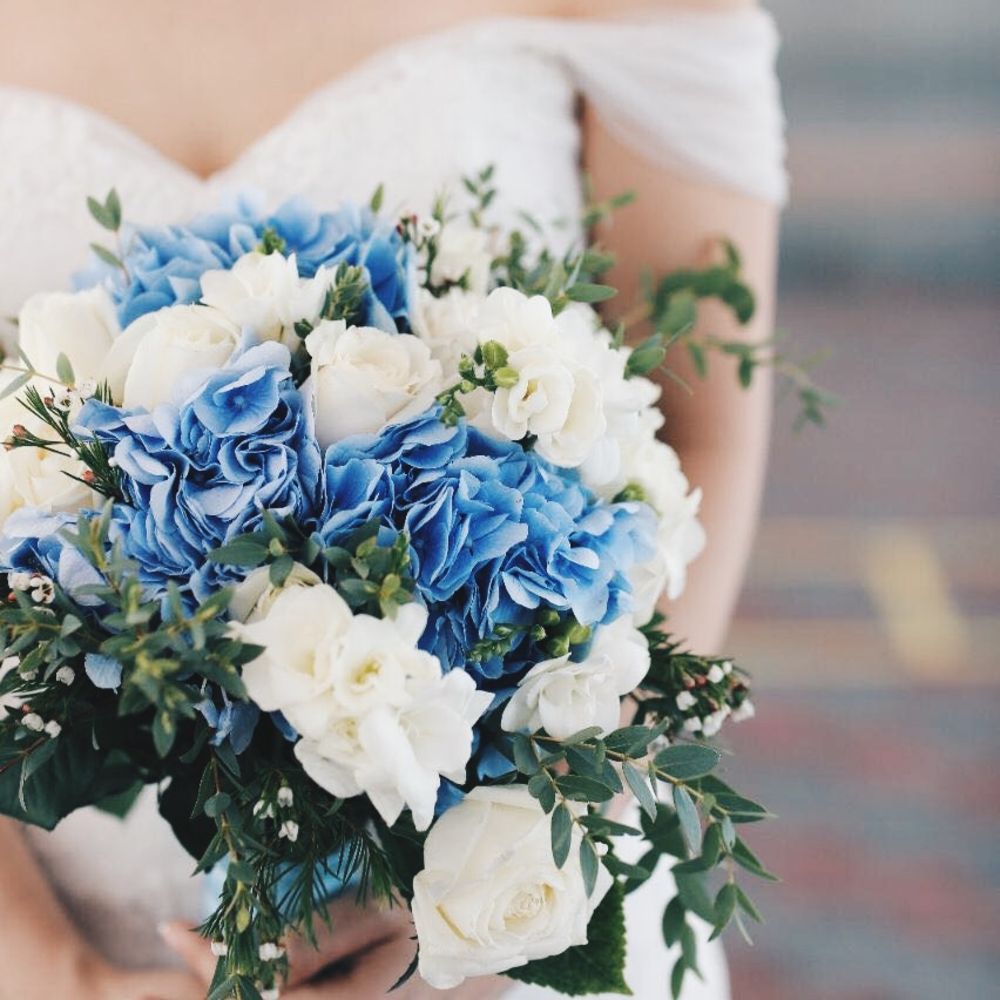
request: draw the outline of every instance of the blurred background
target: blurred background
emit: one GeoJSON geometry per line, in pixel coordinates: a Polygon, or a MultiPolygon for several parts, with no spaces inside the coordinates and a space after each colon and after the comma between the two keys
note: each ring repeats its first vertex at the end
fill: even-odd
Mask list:
{"type": "Polygon", "coordinates": [[[841,0],[835,3],[769,0],[785,40],[780,64],[789,124],[793,195],[784,230],[779,327],[792,333],[797,349],[831,348],[819,379],[843,398],[826,431],[791,432],[794,400],[779,408],[764,515],[747,586],[728,647],[756,676],[758,718],[733,733],[740,787],[778,812],[781,822],[748,829],[750,843],[785,881],[753,892],[768,922],[752,950],[733,934],[728,944],[737,1000],[934,1000],[1000,997],[1000,471],[1000,4],[995,0],[841,0]]]}

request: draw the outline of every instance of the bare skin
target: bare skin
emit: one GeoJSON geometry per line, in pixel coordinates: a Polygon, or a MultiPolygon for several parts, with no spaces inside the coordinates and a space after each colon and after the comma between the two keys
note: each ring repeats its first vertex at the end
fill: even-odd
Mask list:
{"type": "MultiPolygon", "coordinates": [[[[152,4],[107,0],[78,5],[61,0],[0,0],[0,82],[59,94],[109,115],[194,173],[205,176],[228,164],[315,88],[343,74],[384,46],[462,21],[495,14],[610,18],[634,7],[730,9],[750,5],[754,0],[566,0],[562,2],[439,0],[414,5],[381,0],[360,4],[311,0],[279,5],[233,0],[152,4]]],[[[730,366],[717,361],[706,384],[681,369],[697,390],[692,395],[665,381],[666,438],[677,448],[690,481],[704,489],[703,520],[711,542],[693,568],[685,597],[668,608],[674,630],[703,652],[720,648],[740,585],[755,523],[765,463],[770,411],[770,385],[761,376],[749,394],[738,389],[730,366]]],[[[641,267],[662,271],[705,262],[720,236],[728,236],[741,248],[760,306],[751,328],[741,330],[721,311],[706,310],[703,324],[719,336],[764,339],[772,323],[777,219],[775,208],[720,188],[666,172],[617,142],[591,113],[584,111],[584,163],[600,199],[630,188],[639,194],[638,204],[621,212],[601,236],[620,260],[611,279],[631,302],[641,267]]],[[[117,969],[89,949],[62,910],[13,824],[0,820],[0,1000],[45,1000],[54,996],[88,1000],[192,1000],[203,997],[214,963],[203,942],[183,924],[169,925],[162,933],[191,971],[117,969]]],[[[382,997],[412,956],[412,925],[402,911],[356,913],[349,901],[333,904],[346,917],[318,954],[293,943],[289,1000],[372,1000],[382,997]],[[349,972],[324,983],[308,982],[322,966],[353,955],[349,972]]],[[[505,980],[480,980],[442,995],[415,978],[393,995],[400,1000],[491,1000],[505,989],[505,980]]]]}

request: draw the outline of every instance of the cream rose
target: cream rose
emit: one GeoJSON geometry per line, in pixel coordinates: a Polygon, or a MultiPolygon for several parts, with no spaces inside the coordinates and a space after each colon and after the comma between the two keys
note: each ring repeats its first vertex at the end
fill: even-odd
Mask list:
{"type": "Polygon", "coordinates": [[[488,287],[492,260],[487,233],[483,229],[459,222],[447,222],[442,229],[438,241],[437,252],[431,268],[430,278],[433,285],[462,282],[465,289],[483,295],[488,287]]]}
{"type": "Polygon", "coordinates": [[[324,321],[306,337],[306,347],[311,357],[311,375],[303,389],[314,405],[316,437],[323,448],[353,434],[377,432],[387,425],[408,419],[429,408],[443,386],[441,364],[433,358],[427,345],[415,336],[392,334],[373,328],[349,327],[342,321],[324,321]]]}
{"type": "Polygon", "coordinates": [[[279,253],[264,254],[256,251],[241,256],[231,269],[206,271],[201,278],[202,302],[216,308],[241,329],[249,329],[261,340],[280,340],[293,349],[300,343],[293,324],[302,320],[317,321],[330,281],[323,270],[311,279],[300,279],[294,254],[286,257],[279,253]]]}
{"type": "Polygon", "coordinates": [[[235,586],[233,596],[228,609],[229,616],[236,621],[243,622],[257,621],[267,616],[278,596],[290,587],[311,587],[322,583],[321,578],[306,566],[295,562],[282,587],[275,587],[270,581],[270,572],[268,567],[264,566],[252,570],[243,581],[235,586]]]}
{"type": "Polygon", "coordinates": [[[593,646],[584,660],[576,662],[565,656],[538,663],[523,677],[504,711],[501,724],[504,729],[511,732],[527,729],[533,732],[544,728],[555,739],[563,739],[592,726],[599,726],[605,734],[619,727],[620,698],[632,691],[645,677],[650,665],[648,642],[628,618],[619,618],[609,625],[599,628],[593,646]]]}
{"type": "Polygon", "coordinates": [[[35,507],[47,512],[60,511],[74,511],[93,505],[99,496],[66,473],[81,477],[86,470],[84,464],[73,458],[56,454],[48,450],[31,447],[19,447],[7,451],[0,448],[0,528],[13,511],[23,506],[35,507]]]}
{"type": "Polygon", "coordinates": [[[144,315],[133,322],[114,343],[100,374],[108,383],[114,398],[127,407],[141,406],[151,410],[157,405],[172,399],[183,379],[189,372],[219,368],[231,357],[239,340],[239,329],[219,311],[203,305],[177,305],[144,315]]]}
{"type": "Polygon", "coordinates": [[[106,292],[99,287],[75,293],[42,293],[28,298],[21,310],[18,321],[18,339],[20,348],[36,369],[45,376],[56,377],[58,356],[63,353],[72,365],[76,382],[97,377],[119,329],[113,306],[106,292]]]}
{"type": "Polygon", "coordinates": [[[419,945],[419,973],[426,982],[438,989],[453,989],[467,978],[491,974],[564,952],[569,947],[586,943],[589,918],[612,884],[612,877],[601,864],[594,892],[587,898],[579,862],[579,833],[574,829],[569,859],[560,870],[553,862],[549,818],[524,786],[480,786],[437,820],[424,845],[424,869],[414,878],[412,909],[419,945]]]}

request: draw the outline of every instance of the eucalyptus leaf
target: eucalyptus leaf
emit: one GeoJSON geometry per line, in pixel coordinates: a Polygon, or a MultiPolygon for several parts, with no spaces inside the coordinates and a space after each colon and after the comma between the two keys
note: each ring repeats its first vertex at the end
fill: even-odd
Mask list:
{"type": "Polygon", "coordinates": [[[701,824],[698,812],[690,793],[683,785],[675,785],[673,789],[673,799],[682,834],[690,855],[695,856],[700,854],[702,838],[701,824]]]}
{"type": "Polygon", "coordinates": [[[572,814],[566,804],[560,803],[553,812],[551,819],[551,835],[553,859],[557,867],[561,869],[568,858],[572,842],[573,820],[572,814]]]}

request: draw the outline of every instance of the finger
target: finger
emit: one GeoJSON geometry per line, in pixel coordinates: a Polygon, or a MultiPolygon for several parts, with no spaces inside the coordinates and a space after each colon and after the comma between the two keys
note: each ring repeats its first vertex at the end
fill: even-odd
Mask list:
{"type": "Polygon", "coordinates": [[[330,925],[320,923],[316,929],[316,946],[300,935],[294,936],[287,941],[290,973],[288,981],[289,987],[300,985],[328,970],[332,971],[339,965],[381,943],[396,932],[396,918],[374,907],[360,908],[353,905],[341,907],[331,913],[332,921],[330,925]]]}
{"type": "Polygon", "coordinates": [[[159,925],[158,930],[161,937],[167,946],[179,956],[191,972],[202,982],[209,983],[214,976],[217,960],[211,951],[209,943],[206,939],[182,922],[172,921],[159,925]]]}
{"type": "Polygon", "coordinates": [[[205,992],[205,985],[192,975],[181,971],[163,970],[149,970],[126,974],[121,980],[121,993],[111,995],[108,1000],[204,1000],[205,992]]]}

